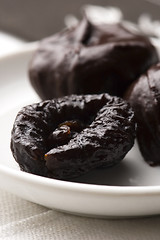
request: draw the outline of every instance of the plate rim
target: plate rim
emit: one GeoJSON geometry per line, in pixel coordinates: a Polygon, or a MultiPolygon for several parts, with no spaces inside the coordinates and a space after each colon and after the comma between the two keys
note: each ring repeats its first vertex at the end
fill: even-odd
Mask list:
{"type": "Polygon", "coordinates": [[[31,173],[24,172],[20,170],[13,169],[6,166],[3,166],[3,164],[0,164],[0,173],[5,173],[3,174],[9,175],[14,178],[21,179],[25,181],[39,184],[60,189],[64,189],[62,188],[73,190],[85,192],[91,193],[92,192],[108,194],[113,195],[142,195],[155,195],[160,194],[160,186],[121,186],[92,184],[84,183],[80,183],[76,182],[53,179],[41,176],[35,175],[31,173]]]}

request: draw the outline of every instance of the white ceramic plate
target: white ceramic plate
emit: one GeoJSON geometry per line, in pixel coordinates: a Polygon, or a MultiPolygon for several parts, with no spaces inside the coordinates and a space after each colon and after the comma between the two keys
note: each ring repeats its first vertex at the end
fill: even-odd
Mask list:
{"type": "Polygon", "coordinates": [[[122,162],[121,164],[113,168],[100,170],[95,170],[82,177],[76,179],[76,182],[70,182],[66,181],[54,180],[26,173],[20,171],[12,156],[10,149],[10,134],[15,117],[20,108],[27,104],[39,101],[37,96],[31,87],[28,80],[27,73],[28,63],[35,48],[33,45],[29,45],[15,54],[9,55],[0,59],[0,147],[0,187],[25,199],[48,207],[72,213],[89,216],[112,217],[123,217],[140,216],[160,214],[160,167],[152,168],[147,165],[142,158],[136,146],[130,152],[122,162]]]}

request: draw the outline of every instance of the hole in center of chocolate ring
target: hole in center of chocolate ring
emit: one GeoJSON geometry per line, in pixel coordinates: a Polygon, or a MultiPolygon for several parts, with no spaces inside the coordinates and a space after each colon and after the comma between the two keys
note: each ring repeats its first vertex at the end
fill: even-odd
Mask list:
{"type": "Polygon", "coordinates": [[[69,120],[71,121],[66,121],[58,125],[58,126],[49,136],[47,140],[47,144],[49,148],[51,148],[63,145],[68,143],[70,139],[74,138],[75,136],[85,128],[85,126],[81,121],[77,120],[69,120]]]}

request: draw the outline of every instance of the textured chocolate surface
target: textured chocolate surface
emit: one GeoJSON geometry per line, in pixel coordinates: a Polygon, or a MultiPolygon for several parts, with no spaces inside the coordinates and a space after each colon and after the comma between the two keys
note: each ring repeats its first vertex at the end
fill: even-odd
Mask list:
{"type": "Polygon", "coordinates": [[[112,95],[122,96],[127,87],[153,64],[159,60],[155,49],[147,38],[133,33],[120,24],[103,24],[95,25],[84,18],[75,28],[69,29],[61,32],[43,40],[41,42],[38,49],[34,55],[30,67],[29,74],[31,82],[36,91],[43,100],[73,94],[90,94],[107,92],[112,95]]]}
{"type": "Polygon", "coordinates": [[[134,110],[137,123],[137,136],[140,149],[143,156],[146,161],[152,166],[156,165],[160,165],[160,63],[151,68],[134,83],[132,85],[128,90],[126,94],[126,99],[128,99],[134,110]]]}
{"type": "Polygon", "coordinates": [[[48,177],[60,179],[69,179],[87,172],[94,168],[102,166],[111,166],[119,163],[134,144],[135,130],[134,114],[130,107],[130,105],[120,98],[112,97],[107,94],[102,94],[98,95],[83,95],[81,96],[73,95],[62,98],[46,101],[24,107],[18,114],[15,121],[12,132],[11,147],[14,157],[22,170],[31,173],[48,177]]]}

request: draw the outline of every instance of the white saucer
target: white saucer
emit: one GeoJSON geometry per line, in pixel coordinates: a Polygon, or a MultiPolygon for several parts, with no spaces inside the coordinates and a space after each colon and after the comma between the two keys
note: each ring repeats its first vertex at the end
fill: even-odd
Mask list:
{"type": "Polygon", "coordinates": [[[13,158],[10,149],[10,139],[11,131],[15,117],[20,108],[27,104],[39,101],[39,99],[30,85],[27,75],[28,63],[36,46],[32,45],[27,45],[24,49],[11,55],[0,58],[0,134],[0,150],[1,154],[0,161],[0,187],[25,199],[42,205],[51,208],[76,214],[91,216],[110,217],[127,217],[151,215],[160,214],[160,167],[151,167],[146,164],[142,158],[136,146],[128,154],[121,164],[113,168],[107,169],[101,169],[95,170],[83,176],[76,179],[76,182],[72,182],[50,179],[22,172],[20,170],[13,158]]]}

